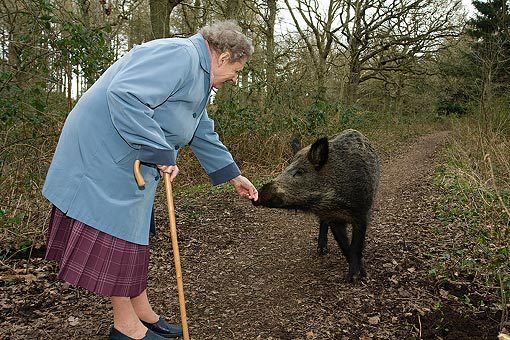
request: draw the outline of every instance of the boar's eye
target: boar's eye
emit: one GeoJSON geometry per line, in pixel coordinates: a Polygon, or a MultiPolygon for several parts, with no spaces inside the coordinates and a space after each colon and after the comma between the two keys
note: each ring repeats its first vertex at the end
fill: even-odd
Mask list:
{"type": "Polygon", "coordinates": [[[293,177],[300,176],[304,174],[304,170],[300,168],[299,168],[295,170],[292,175],[293,177]]]}

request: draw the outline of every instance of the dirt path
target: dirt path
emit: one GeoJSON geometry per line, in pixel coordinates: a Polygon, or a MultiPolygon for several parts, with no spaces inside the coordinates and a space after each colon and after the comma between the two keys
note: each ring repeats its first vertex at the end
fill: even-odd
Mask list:
{"type": "MultiPolygon", "coordinates": [[[[433,196],[431,181],[437,152],[445,144],[447,133],[439,132],[418,139],[393,156],[383,157],[381,182],[365,250],[365,264],[369,277],[359,284],[351,285],[345,279],[347,265],[332,237],[328,238],[330,253],[323,257],[316,255],[317,223],[312,216],[298,213],[252,207],[250,203],[231,194],[179,196],[176,207],[190,331],[193,339],[390,339],[494,339],[498,326],[494,316],[468,310],[448,293],[446,284],[430,278],[427,258],[433,255],[438,240],[431,233],[437,226],[432,210],[433,196]]],[[[105,339],[110,326],[111,314],[107,300],[61,283],[55,277],[53,264],[38,259],[5,261],[0,272],[0,339],[105,339]]],[[[149,293],[157,310],[178,322],[178,309],[169,239],[166,235],[163,207],[158,207],[159,231],[153,242],[150,274],[149,293]]]]}

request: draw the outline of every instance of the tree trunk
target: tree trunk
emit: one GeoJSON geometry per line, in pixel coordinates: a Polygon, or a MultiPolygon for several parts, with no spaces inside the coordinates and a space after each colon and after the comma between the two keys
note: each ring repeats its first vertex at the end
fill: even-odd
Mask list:
{"type": "Polygon", "coordinates": [[[79,0],[78,3],[80,9],[82,22],[86,28],[90,28],[90,4],[89,0],[79,0]]]}
{"type": "Polygon", "coordinates": [[[351,105],[357,101],[358,92],[358,88],[360,83],[360,66],[358,61],[356,58],[352,58],[350,61],[349,73],[347,77],[347,83],[345,86],[344,99],[345,105],[351,105]]]}
{"type": "Polygon", "coordinates": [[[484,125],[485,129],[489,129],[491,125],[491,120],[490,109],[492,98],[492,87],[493,83],[492,78],[492,67],[490,61],[484,64],[482,89],[480,103],[480,109],[482,116],[484,120],[484,125]]]}
{"type": "Polygon", "coordinates": [[[226,7],[226,11],[225,15],[226,19],[233,19],[237,20],[239,18],[240,14],[240,0],[227,0],[226,7]]]}
{"type": "Polygon", "coordinates": [[[276,0],[267,0],[268,10],[269,8],[269,14],[267,19],[266,38],[266,86],[267,92],[265,104],[266,109],[270,107],[273,103],[276,93],[276,71],[275,48],[275,42],[274,38],[276,15],[277,8],[276,4],[276,0]]]}
{"type": "MultiPolygon", "coordinates": [[[[81,20],[85,28],[88,30],[91,28],[90,23],[91,23],[90,4],[89,0],[80,0],[78,1],[81,14],[81,20]]],[[[70,75],[76,77],[76,98],[79,98],[81,92],[80,85],[79,77],[79,72],[75,75],[70,75]]],[[[83,82],[82,86],[84,86],[84,88],[88,88],[91,84],[85,79],[83,82]]]]}
{"type": "Polygon", "coordinates": [[[71,111],[74,105],[72,97],[72,76],[73,78],[72,71],[72,66],[69,62],[66,68],[67,89],[67,97],[68,107],[68,111],[71,111]]]}
{"type": "Polygon", "coordinates": [[[170,37],[169,23],[170,19],[170,15],[173,9],[184,0],[149,0],[150,13],[150,17],[153,36],[154,39],[170,37]]]}
{"type": "Polygon", "coordinates": [[[9,29],[8,60],[8,64],[12,66],[13,73],[12,82],[23,88],[27,86],[28,77],[25,68],[22,57],[24,52],[28,52],[29,48],[24,41],[30,35],[28,31],[30,26],[30,21],[26,14],[22,14],[22,10],[27,11],[29,10],[23,7],[18,9],[21,13],[13,16],[12,21],[8,23],[10,25],[9,29]]]}
{"type": "Polygon", "coordinates": [[[326,101],[326,93],[327,89],[326,84],[326,69],[327,71],[326,61],[327,55],[323,56],[319,56],[319,63],[317,69],[316,78],[317,76],[317,92],[316,96],[317,100],[326,101]]]}

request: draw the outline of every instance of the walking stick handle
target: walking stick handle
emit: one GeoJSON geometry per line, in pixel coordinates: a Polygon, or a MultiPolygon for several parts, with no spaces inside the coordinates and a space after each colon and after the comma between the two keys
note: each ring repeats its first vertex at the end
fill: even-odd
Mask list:
{"type": "Polygon", "coordinates": [[[143,187],[145,186],[145,182],[140,170],[140,164],[141,164],[140,160],[135,160],[134,163],[134,174],[136,182],[139,187],[143,187]]]}

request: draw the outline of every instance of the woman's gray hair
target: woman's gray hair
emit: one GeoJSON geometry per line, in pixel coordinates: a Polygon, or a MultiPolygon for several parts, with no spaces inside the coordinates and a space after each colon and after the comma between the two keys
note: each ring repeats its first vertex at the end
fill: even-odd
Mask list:
{"type": "Polygon", "coordinates": [[[198,31],[207,41],[210,47],[218,53],[230,52],[231,54],[230,62],[236,62],[245,59],[249,59],[253,53],[254,49],[251,42],[242,32],[235,20],[228,20],[217,22],[211,25],[207,25],[198,31]]]}

